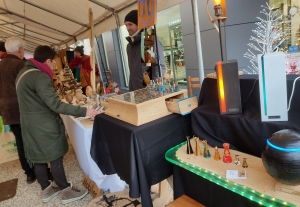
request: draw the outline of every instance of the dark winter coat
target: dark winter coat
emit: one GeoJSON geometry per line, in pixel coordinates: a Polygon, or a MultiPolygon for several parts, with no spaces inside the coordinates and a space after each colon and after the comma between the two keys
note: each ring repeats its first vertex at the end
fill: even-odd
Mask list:
{"type": "MultiPolygon", "coordinates": [[[[131,91],[140,89],[145,87],[143,84],[143,71],[142,67],[146,65],[145,63],[142,63],[141,52],[141,32],[134,37],[133,43],[130,37],[126,37],[127,41],[128,41],[127,48],[128,64],[130,73],[129,84],[129,90],[131,91]]],[[[162,77],[165,73],[165,69],[166,70],[163,51],[163,47],[160,41],[158,39],[157,44],[159,57],[161,69],[161,73],[162,77]]],[[[153,66],[152,73],[152,79],[156,79],[159,75],[159,67],[157,66],[153,66]]],[[[156,44],[154,44],[154,51],[156,54],[156,44]]],[[[157,65],[157,58],[155,58],[156,63],[157,65]]]]}
{"type": "MultiPolygon", "coordinates": [[[[17,87],[17,92],[21,118],[20,116],[22,130],[22,134],[24,143],[25,155],[27,159],[34,163],[45,163],[53,161],[63,156],[68,150],[68,144],[65,135],[65,128],[62,120],[59,114],[62,114],[78,116],[86,116],[86,108],[71,105],[60,101],[59,97],[54,88],[51,78],[45,73],[39,70],[29,72],[21,78],[17,87]]],[[[30,69],[37,68],[29,59],[25,65],[24,69],[21,70],[16,80],[18,80],[21,74],[30,69]]]]}
{"type": "Polygon", "coordinates": [[[19,109],[16,91],[15,85],[15,81],[18,74],[20,70],[24,67],[25,63],[18,57],[14,55],[8,54],[0,61],[0,114],[2,117],[3,121],[5,125],[10,125],[19,124],[20,122],[20,118],[19,109]]]}

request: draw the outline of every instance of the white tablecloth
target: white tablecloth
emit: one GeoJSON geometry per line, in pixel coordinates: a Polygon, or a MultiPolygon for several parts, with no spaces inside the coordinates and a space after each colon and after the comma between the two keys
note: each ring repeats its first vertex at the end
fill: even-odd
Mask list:
{"type": "Polygon", "coordinates": [[[92,133],[93,128],[86,128],[81,122],[77,120],[72,116],[65,115],[61,115],[71,142],[73,146],[75,152],[80,166],[84,172],[91,180],[95,182],[98,187],[104,190],[110,189],[111,192],[115,192],[123,190],[125,186],[125,182],[121,180],[117,174],[109,175],[103,175],[101,171],[94,161],[91,157],[90,153],[92,133]]]}

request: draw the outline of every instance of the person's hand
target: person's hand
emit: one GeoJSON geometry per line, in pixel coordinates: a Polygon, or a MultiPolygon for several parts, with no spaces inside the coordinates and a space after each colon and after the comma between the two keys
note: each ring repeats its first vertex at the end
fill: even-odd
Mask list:
{"type": "Polygon", "coordinates": [[[99,112],[93,109],[89,108],[87,108],[86,115],[87,116],[88,116],[93,120],[96,115],[100,113],[99,112]]]}

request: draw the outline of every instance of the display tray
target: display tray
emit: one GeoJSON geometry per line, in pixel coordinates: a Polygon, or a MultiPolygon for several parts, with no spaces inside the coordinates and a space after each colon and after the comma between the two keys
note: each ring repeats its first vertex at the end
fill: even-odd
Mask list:
{"type": "Polygon", "coordinates": [[[178,99],[170,98],[166,100],[166,104],[169,111],[175,113],[182,114],[180,115],[185,115],[190,114],[192,110],[198,107],[198,100],[196,96],[191,96],[193,97],[190,97],[182,99],[178,99]]]}
{"type": "MultiPolygon", "coordinates": [[[[232,158],[232,163],[225,163],[222,161],[224,150],[220,148],[218,149],[221,159],[218,161],[214,160],[215,149],[210,147],[209,149],[211,156],[210,158],[204,158],[204,156],[195,156],[194,154],[188,155],[187,150],[186,142],[185,142],[167,151],[166,155],[166,159],[170,162],[213,182],[218,185],[230,190],[264,206],[300,206],[300,196],[274,190],[278,182],[267,173],[263,165],[261,158],[252,156],[235,150],[229,150],[232,158]],[[226,170],[237,170],[240,172],[246,171],[247,179],[226,179],[226,170]],[[235,155],[239,155],[240,165],[235,165],[235,155]],[[242,166],[243,162],[243,158],[246,158],[248,167],[244,169],[242,166]]],[[[189,142],[191,142],[193,149],[195,149],[195,143],[193,139],[189,142]]],[[[203,147],[201,142],[200,147],[203,155],[203,147]]]]}
{"type": "Polygon", "coordinates": [[[157,119],[168,115],[172,113],[168,109],[166,105],[165,101],[170,98],[181,99],[187,97],[187,90],[183,89],[177,92],[166,93],[163,95],[158,91],[151,89],[146,88],[119,95],[113,96],[115,97],[106,98],[102,105],[106,104],[107,110],[106,108],[105,114],[137,126],[144,124],[157,119]]]}

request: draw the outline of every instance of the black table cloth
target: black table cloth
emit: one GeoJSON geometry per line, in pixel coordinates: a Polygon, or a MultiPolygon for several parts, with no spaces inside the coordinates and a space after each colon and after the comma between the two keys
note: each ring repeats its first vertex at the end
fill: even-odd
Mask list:
{"type": "Polygon", "coordinates": [[[261,205],[247,198],[233,192],[202,177],[198,175],[176,165],[173,165],[174,169],[173,170],[173,181],[174,199],[176,199],[182,195],[185,194],[190,197],[199,202],[207,207],[257,207],[261,206],[261,205]]]}
{"type": "Polygon", "coordinates": [[[150,189],[151,185],[158,183],[172,175],[173,171],[172,164],[165,160],[165,154],[167,150],[184,141],[186,136],[191,134],[191,114],[184,116],[173,114],[148,123],[140,126],[135,126],[104,114],[100,114],[95,117],[93,131],[91,147],[91,155],[103,173],[108,175],[116,173],[129,185],[129,196],[135,199],[141,195],[142,201],[142,205],[146,207],[152,206],[152,201],[150,197],[150,189]]]}
{"type": "MultiPolygon", "coordinates": [[[[220,115],[217,84],[217,80],[215,79],[206,78],[203,82],[199,97],[199,106],[192,111],[192,129],[194,134],[200,137],[200,139],[206,139],[211,146],[223,147],[223,143],[227,142],[230,143],[230,148],[260,157],[263,150],[266,144],[266,141],[273,133],[282,129],[289,129],[300,130],[300,79],[296,82],[294,94],[288,114],[288,121],[266,122],[261,122],[259,90],[259,83],[257,75],[244,75],[240,77],[240,86],[242,106],[242,114],[232,115],[220,115]]],[[[287,75],[287,100],[290,97],[294,80],[299,76],[293,75],[287,75]]]]}

